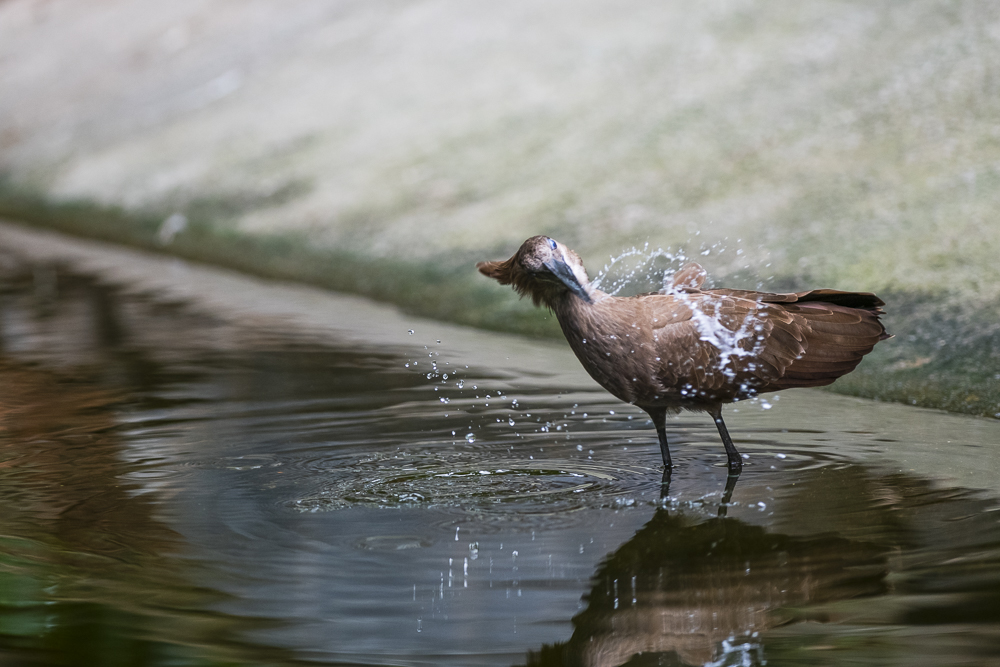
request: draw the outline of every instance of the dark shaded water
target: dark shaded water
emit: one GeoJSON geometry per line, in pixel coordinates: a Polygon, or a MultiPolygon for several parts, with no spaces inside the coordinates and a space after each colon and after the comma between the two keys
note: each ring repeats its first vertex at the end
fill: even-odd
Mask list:
{"type": "Polygon", "coordinates": [[[992,485],[998,424],[808,392],[784,394],[773,411],[760,404],[740,407],[729,425],[749,464],[725,503],[724,452],[707,417],[684,415],[668,425],[679,467],[667,492],[661,487],[655,435],[642,414],[600,392],[548,383],[545,367],[518,375],[444,360],[448,342],[376,349],[264,327],[238,326],[152,295],[123,294],[93,278],[0,257],[0,663],[18,665],[204,665],[267,664],[520,665],[991,664],[1000,661],[1000,513],[992,485]]]}

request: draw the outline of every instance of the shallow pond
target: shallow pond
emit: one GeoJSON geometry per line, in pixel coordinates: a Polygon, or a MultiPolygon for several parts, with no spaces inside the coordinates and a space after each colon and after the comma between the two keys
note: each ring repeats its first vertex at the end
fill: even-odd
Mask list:
{"type": "Polygon", "coordinates": [[[608,396],[587,378],[565,347],[426,323],[370,304],[294,287],[275,286],[158,259],[19,254],[9,243],[0,254],[0,659],[6,664],[105,665],[368,664],[407,665],[521,665],[990,664],[1000,659],[1000,494],[994,450],[1000,439],[1000,423],[806,390],[727,408],[729,428],[748,462],[738,483],[727,488],[725,456],[710,418],[685,414],[667,423],[678,469],[664,488],[655,434],[643,413],[608,396]]]}

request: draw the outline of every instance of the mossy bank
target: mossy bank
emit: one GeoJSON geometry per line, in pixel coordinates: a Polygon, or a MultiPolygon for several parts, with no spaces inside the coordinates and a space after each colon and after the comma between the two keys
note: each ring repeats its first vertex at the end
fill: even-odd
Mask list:
{"type": "MultiPolygon", "coordinates": [[[[482,279],[473,267],[479,256],[443,256],[421,262],[365,257],[360,254],[315,246],[305,235],[247,235],[229,227],[195,219],[167,245],[162,239],[162,214],[131,215],[116,209],[80,202],[49,203],[40,198],[0,188],[0,216],[15,222],[123,244],[223,266],[271,278],[295,281],[357,294],[396,305],[405,312],[508,333],[559,338],[562,334],[551,314],[482,279]]],[[[854,373],[840,379],[829,389],[842,393],[1000,419],[1000,303],[972,303],[953,299],[946,290],[921,292],[890,290],[880,292],[888,305],[885,320],[894,338],[878,346],[854,373]]],[[[805,289],[793,279],[770,278],[776,289],[805,289]]],[[[748,288],[762,284],[746,274],[740,277],[748,288]]]]}

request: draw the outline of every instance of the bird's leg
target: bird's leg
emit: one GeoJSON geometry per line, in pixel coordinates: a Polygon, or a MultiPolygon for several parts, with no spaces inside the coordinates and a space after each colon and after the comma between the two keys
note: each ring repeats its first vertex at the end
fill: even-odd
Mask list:
{"type": "Polygon", "coordinates": [[[664,467],[664,474],[669,475],[672,468],[672,462],[669,450],[665,429],[666,408],[652,408],[646,410],[653,422],[657,433],[664,467]]]}
{"type": "Polygon", "coordinates": [[[722,417],[722,413],[721,404],[713,408],[710,412],[715,422],[727,453],[729,471],[731,475],[738,475],[741,473],[743,464],[741,456],[735,447],[729,434],[722,417]]]}
{"type": "Polygon", "coordinates": [[[661,482],[660,496],[661,500],[665,500],[669,499],[669,490],[671,482],[671,470],[669,467],[665,467],[662,475],[661,482]]]}

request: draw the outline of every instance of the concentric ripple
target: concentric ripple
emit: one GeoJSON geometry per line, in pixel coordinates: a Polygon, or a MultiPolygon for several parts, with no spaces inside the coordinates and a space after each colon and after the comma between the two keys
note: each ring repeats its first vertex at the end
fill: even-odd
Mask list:
{"type": "Polygon", "coordinates": [[[531,511],[560,512],[581,508],[613,505],[617,497],[628,494],[640,494],[658,489],[659,474],[643,466],[625,466],[562,458],[505,458],[488,462],[469,453],[447,452],[434,455],[380,457],[350,466],[327,471],[327,480],[312,491],[287,502],[289,508],[303,512],[329,511],[356,506],[385,507],[420,505],[430,508],[449,508],[465,512],[503,514],[510,512],[510,505],[516,505],[519,516],[531,511]]]}

